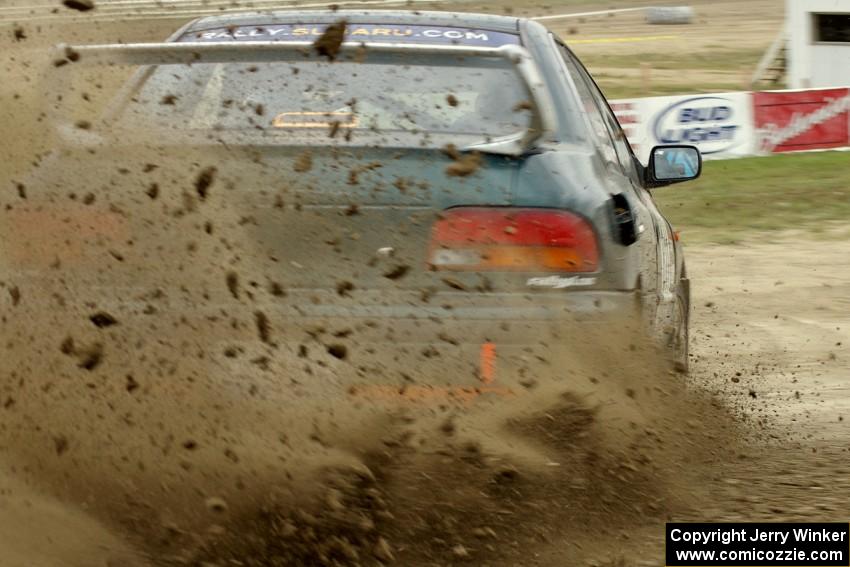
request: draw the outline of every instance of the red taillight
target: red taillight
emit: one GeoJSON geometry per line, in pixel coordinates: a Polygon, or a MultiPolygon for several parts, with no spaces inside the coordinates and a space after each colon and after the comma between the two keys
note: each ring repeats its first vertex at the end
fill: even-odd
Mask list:
{"type": "Polygon", "coordinates": [[[588,222],[574,213],[551,209],[460,207],[445,211],[433,227],[429,259],[430,267],[439,270],[581,272],[595,272],[598,268],[598,251],[595,233],[588,222]]]}

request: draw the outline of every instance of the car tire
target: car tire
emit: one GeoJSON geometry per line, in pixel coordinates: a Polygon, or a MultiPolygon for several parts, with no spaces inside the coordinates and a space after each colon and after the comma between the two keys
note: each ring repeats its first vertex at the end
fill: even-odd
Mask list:
{"type": "Polygon", "coordinates": [[[676,315],[677,319],[674,332],[670,338],[671,341],[669,346],[674,370],[679,373],[683,374],[687,374],[689,370],[689,331],[690,309],[690,287],[688,279],[683,278],[680,283],[677,289],[676,300],[676,315]]]}

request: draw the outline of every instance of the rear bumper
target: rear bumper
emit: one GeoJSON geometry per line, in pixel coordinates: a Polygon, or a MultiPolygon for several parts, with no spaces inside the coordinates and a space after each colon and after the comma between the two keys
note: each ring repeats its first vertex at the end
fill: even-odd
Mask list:
{"type": "Polygon", "coordinates": [[[352,299],[351,304],[300,303],[276,313],[300,338],[288,332],[286,350],[300,340],[301,355],[307,360],[327,365],[327,370],[351,386],[353,395],[365,400],[385,402],[396,401],[440,403],[449,400],[468,402],[484,398],[506,399],[525,395],[533,384],[551,380],[578,381],[576,373],[586,363],[581,358],[596,359],[614,354],[617,348],[627,349],[639,321],[637,296],[631,292],[583,291],[558,294],[511,295],[507,294],[438,294],[427,303],[374,305],[352,299]],[[330,352],[342,344],[346,357],[339,361],[330,352]]]}
{"type": "MultiPolygon", "coordinates": [[[[443,292],[424,298],[419,293],[403,291],[393,293],[362,291],[343,297],[331,290],[289,290],[283,298],[256,297],[247,310],[245,304],[223,297],[195,303],[170,300],[161,315],[194,322],[193,326],[213,342],[247,345],[256,342],[258,337],[249,318],[260,311],[269,322],[274,342],[281,345],[298,344],[321,337],[334,337],[380,348],[389,348],[402,344],[428,344],[445,341],[445,335],[451,334],[453,343],[477,345],[487,342],[510,344],[539,343],[540,337],[566,325],[577,323],[589,328],[598,323],[608,325],[612,321],[628,322],[640,320],[640,300],[636,292],[595,290],[528,294],[499,293],[443,292]],[[214,320],[222,323],[234,318],[244,323],[231,325],[209,324],[214,320]]],[[[149,302],[129,301],[125,299],[139,294],[124,293],[109,302],[104,289],[99,306],[126,319],[134,319],[149,306],[149,302]]]]}
{"type": "Polygon", "coordinates": [[[503,294],[441,293],[430,298],[426,302],[420,297],[399,302],[397,297],[361,295],[343,303],[329,294],[325,297],[314,292],[290,295],[287,306],[275,308],[280,315],[294,318],[343,319],[353,320],[364,319],[417,320],[474,321],[553,321],[576,320],[592,321],[597,318],[636,315],[639,303],[635,293],[627,291],[576,291],[567,293],[535,294],[503,294]]]}
{"type": "Polygon", "coordinates": [[[421,298],[405,302],[396,297],[387,297],[381,302],[375,297],[354,297],[342,302],[333,297],[318,297],[312,292],[309,298],[290,294],[285,305],[274,306],[274,317],[293,329],[319,327],[329,331],[339,328],[354,328],[359,343],[374,343],[383,347],[395,344],[427,344],[446,341],[440,338],[450,334],[454,343],[476,345],[488,342],[507,344],[538,344],[544,335],[549,335],[555,330],[574,323],[586,328],[615,321],[639,321],[640,304],[634,292],[582,291],[578,292],[543,294],[506,294],[440,293],[423,302],[421,298]]]}
{"type": "MultiPolygon", "coordinates": [[[[127,300],[140,294],[119,293],[112,287],[113,301],[103,298],[97,306],[118,319],[127,344],[148,344],[152,328],[158,332],[150,359],[169,359],[178,344],[181,351],[202,352],[203,358],[181,360],[191,368],[202,367],[206,378],[224,384],[234,397],[251,397],[254,384],[266,395],[288,400],[293,391],[304,403],[330,404],[353,396],[368,402],[435,403],[480,400],[482,396],[502,400],[527,394],[533,384],[550,380],[589,383],[579,370],[587,358],[611,357],[616,348],[629,348],[635,327],[624,323],[637,321],[639,300],[635,292],[585,291],[522,294],[452,292],[435,294],[425,301],[415,292],[382,293],[353,292],[349,298],[326,290],[288,291],[284,298],[256,294],[249,303],[220,295],[207,301],[194,303],[171,297],[156,301],[156,312],[146,309],[149,301],[127,300]]],[[[136,352],[110,351],[110,364],[131,364],[136,352]]],[[[87,319],[81,318],[80,337],[92,332],[87,319]]]]}

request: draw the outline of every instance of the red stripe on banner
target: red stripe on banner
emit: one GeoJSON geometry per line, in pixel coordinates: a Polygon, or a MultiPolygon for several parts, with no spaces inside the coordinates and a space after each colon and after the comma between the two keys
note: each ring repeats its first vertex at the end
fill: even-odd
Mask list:
{"type": "Polygon", "coordinates": [[[850,145],[850,88],[782,92],[763,92],[753,93],[755,126],[757,131],[759,150],[776,153],[794,151],[837,148],[850,145]]]}

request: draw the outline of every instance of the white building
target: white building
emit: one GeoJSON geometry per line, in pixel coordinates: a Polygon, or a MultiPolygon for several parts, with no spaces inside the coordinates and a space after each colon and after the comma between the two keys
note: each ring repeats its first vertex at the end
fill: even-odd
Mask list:
{"type": "Polygon", "coordinates": [[[850,0],[787,0],[786,15],[787,53],[787,77],[788,87],[793,89],[850,86],[850,0]]]}

